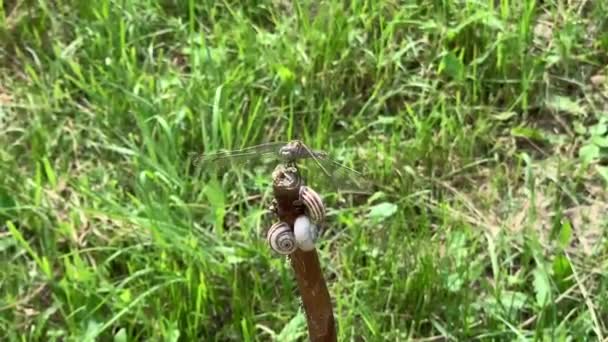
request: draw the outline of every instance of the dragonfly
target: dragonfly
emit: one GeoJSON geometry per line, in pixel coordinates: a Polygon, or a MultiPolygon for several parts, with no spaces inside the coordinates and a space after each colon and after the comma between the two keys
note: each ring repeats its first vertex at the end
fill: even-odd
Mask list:
{"type": "Polygon", "coordinates": [[[294,165],[303,160],[311,160],[321,171],[325,176],[332,180],[333,185],[343,184],[347,183],[358,188],[365,187],[366,182],[362,173],[339,162],[329,157],[328,153],[324,151],[311,149],[307,144],[300,140],[292,140],[287,142],[283,141],[265,143],[235,150],[223,151],[206,154],[197,154],[193,159],[194,166],[214,164],[219,165],[232,164],[242,162],[248,162],[252,160],[270,158],[277,160],[285,164],[294,165]]]}

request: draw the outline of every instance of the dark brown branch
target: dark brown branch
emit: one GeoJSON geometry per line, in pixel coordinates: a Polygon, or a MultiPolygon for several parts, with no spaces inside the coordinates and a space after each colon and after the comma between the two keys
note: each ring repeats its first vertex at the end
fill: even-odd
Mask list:
{"type": "MultiPolygon", "coordinates": [[[[310,340],[314,342],[328,341],[333,342],[337,340],[336,332],[331,300],[321,268],[316,250],[304,251],[298,249],[288,257],[290,257],[292,267],[295,273],[298,286],[305,310],[310,340]]],[[[287,223],[293,231],[295,219],[304,212],[302,207],[294,204],[299,198],[299,189],[302,184],[296,168],[287,169],[280,164],[273,175],[273,186],[277,209],[277,214],[280,220],[287,223]],[[289,182],[285,181],[295,174],[298,181],[287,186],[284,185],[289,182]]]]}
{"type": "Polygon", "coordinates": [[[303,251],[299,250],[290,255],[291,263],[295,273],[306,314],[310,339],[312,341],[335,341],[337,340],[331,300],[320,266],[318,256],[316,250],[308,251],[303,251]]]}

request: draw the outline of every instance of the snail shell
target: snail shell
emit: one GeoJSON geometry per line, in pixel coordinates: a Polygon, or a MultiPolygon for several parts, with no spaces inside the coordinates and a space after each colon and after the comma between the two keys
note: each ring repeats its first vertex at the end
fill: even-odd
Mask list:
{"type": "Polygon", "coordinates": [[[325,207],[322,200],[320,195],[311,188],[304,185],[300,187],[299,195],[300,199],[305,206],[307,215],[314,223],[319,224],[324,220],[325,216],[325,207]]]}
{"type": "Polygon", "coordinates": [[[275,191],[286,192],[292,191],[297,192],[299,187],[302,185],[303,181],[301,176],[298,171],[297,167],[280,164],[275,168],[272,174],[273,183],[273,187],[275,191]]]}
{"type": "Polygon", "coordinates": [[[279,254],[286,255],[293,253],[297,247],[296,240],[294,234],[288,224],[284,222],[279,222],[272,225],[267,234],[267,239],[270,246],[272,250],[279,254]]]}
{"type": "Polygon", "coordinates": [[[317,227],[306,215],[302,215],[295,219],[294,226],[294,234],[297,247],[304,251],[312,251],[315,247],[315,242],[318,236],[317,227]]]}

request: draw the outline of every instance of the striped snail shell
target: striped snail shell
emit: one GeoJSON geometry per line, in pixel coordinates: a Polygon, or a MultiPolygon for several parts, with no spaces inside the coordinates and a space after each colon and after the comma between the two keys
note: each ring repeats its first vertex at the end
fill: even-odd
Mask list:
{"type": "Polygon", "coordinates": [[[305,215],[301,215],[294,221],[294,234],[296,243],[298,248],[304,251],[312,251],[315,247],[315,242],[318,236],[317,226],[305,215]]]}
{"type": "Polygon", "coordinates": [[[271,226],[267,234],[267,239],[271,249],[278,253],[278,254],[287,255],[292,253],[296,250],[297,246],[294,234],[291,230],[290,226],[284,222],[277,222],[271,226]]]}
{"type": "Polygon", "coordinates": [[[321,223],[325,217],[325,207],[322,200],[320,195],[311,188],[304,185],[300,187],[299,196],[306,209],[306,213],[313,222],[317,224],[321,223]]]}

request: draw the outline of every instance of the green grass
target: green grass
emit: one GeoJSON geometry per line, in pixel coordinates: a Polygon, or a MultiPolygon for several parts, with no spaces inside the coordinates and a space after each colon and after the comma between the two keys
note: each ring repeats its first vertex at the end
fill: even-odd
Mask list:
{"type": "Polygon", "coordinates": [[[608,68],[608,4],[603,1],[324,1],[78,1],[0,1],[0,333],[7,341],[257,341],[306,339],[306,326],[290,264],[270,252],[263,235],[272,222],[264,213],[271,197],[269,169],[248,165],[223,173],[193,167],[188,153],[247,146],[263,142],[299,138],[364,172],[375,185],[369,195],[337,195],[318,178],[310,181],[331,208],[327,227],[318,248],[334,305],[339,341],[468,340],[598,340],[608,338],[608,244],[605,233],[608,226],[608,68]]]}

